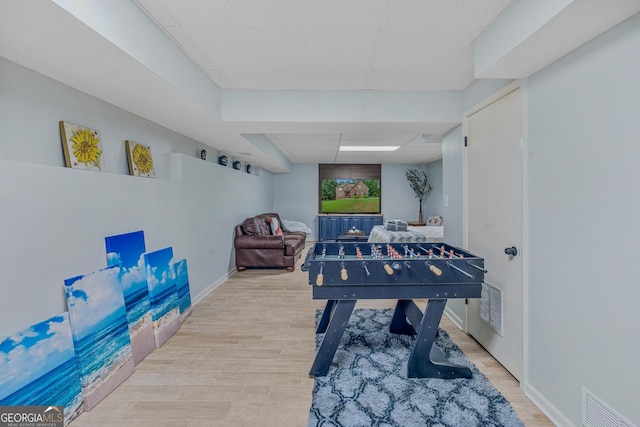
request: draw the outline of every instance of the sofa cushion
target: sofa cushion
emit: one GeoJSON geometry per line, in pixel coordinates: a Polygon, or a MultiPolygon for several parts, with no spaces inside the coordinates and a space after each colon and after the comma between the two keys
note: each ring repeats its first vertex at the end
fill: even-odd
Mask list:
{"type": "Polygon", "coordinates": [[[258,216],[245,219],[241,225],[244,233],[248,235],[271,235],[271,229],[265,218],[261,216],[258,216]]]}

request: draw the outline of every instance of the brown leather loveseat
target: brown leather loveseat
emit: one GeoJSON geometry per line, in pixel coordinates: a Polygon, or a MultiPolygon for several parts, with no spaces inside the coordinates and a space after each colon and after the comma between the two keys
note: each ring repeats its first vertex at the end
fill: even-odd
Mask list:
{"type": "Polygon", "coordinates": [[[296,259],[300,258],[305,245],[306,233],[287,230],[283,225],[278,213],[265,213],[246,219],[235,228],[236,232],[234,241],[237,271],[243,271],[247,268],[261,267],[266,268],[274,268],[283,267],[290,271],[294,271],[296,259]]]}

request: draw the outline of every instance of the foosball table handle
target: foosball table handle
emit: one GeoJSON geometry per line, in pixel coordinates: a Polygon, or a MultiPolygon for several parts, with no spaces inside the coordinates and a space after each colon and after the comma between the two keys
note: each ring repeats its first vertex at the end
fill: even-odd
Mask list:
{"type": "Polygon", "coordinates": [[[345,281],[348,279],[348,274],[347,269],[343,267],[341,270],[341,278],[344,282],[345,281]]]}
{"type": "Polygon", "coordinates": [[[323,272],[325,265],[325,263],[324,262],[320,262],[319,265],[320,269],[319,273],[316,277],[316,285],[318,286],[322,286],[323,284],[323,276],[324,278],[323,272]]]}
{"type": "Polygon", "coordinates": [[[435,274],[437,276],[441,276],[442,272],[443,271],[431,263],[427,261],[426,263],[425,261],[425,266],[427,266],[431,272],[435,274]]]}
{"type": "Polygon", "coordinates": [[[389,275],[393,275],[394,272],[392,268],[389,264],[385,262],[384,264],[384,268],[387,274],[389,275]]]}

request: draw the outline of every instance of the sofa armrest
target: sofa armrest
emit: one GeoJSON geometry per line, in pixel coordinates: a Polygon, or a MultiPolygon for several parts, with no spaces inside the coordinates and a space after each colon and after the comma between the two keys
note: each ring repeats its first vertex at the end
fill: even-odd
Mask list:
{"type": "Polygon", "coordinates": [[[285,231],[283,232],[286,237],[288,235],[293,236],[298,236],[306,240],[306,233],[301,231],[285,231]]]}
{"type": "Polygon", "coordinates": [[[236,236],[234,242],[236,249],[283,249],[285,245],[284,237],[272,235],[264,236],[242,235],[244,236],[236,236]]]}

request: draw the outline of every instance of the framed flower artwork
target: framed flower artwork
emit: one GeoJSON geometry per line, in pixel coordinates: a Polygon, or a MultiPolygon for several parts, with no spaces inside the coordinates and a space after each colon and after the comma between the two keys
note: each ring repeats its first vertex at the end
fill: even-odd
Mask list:
{"type": "Polygon", "coordinates": [[[130,175],[149,177],[155,177],[155,175],[150,147],[142,144],[127,140],[125,142],[130,175]]]}
{"type": "Polygon", "coordinates": [[[68,122],[60,121],[59,125],[66,167],[96,171],[103,171],[103,152],[102,143],[99,131],[88,128],[68,122]]]}

